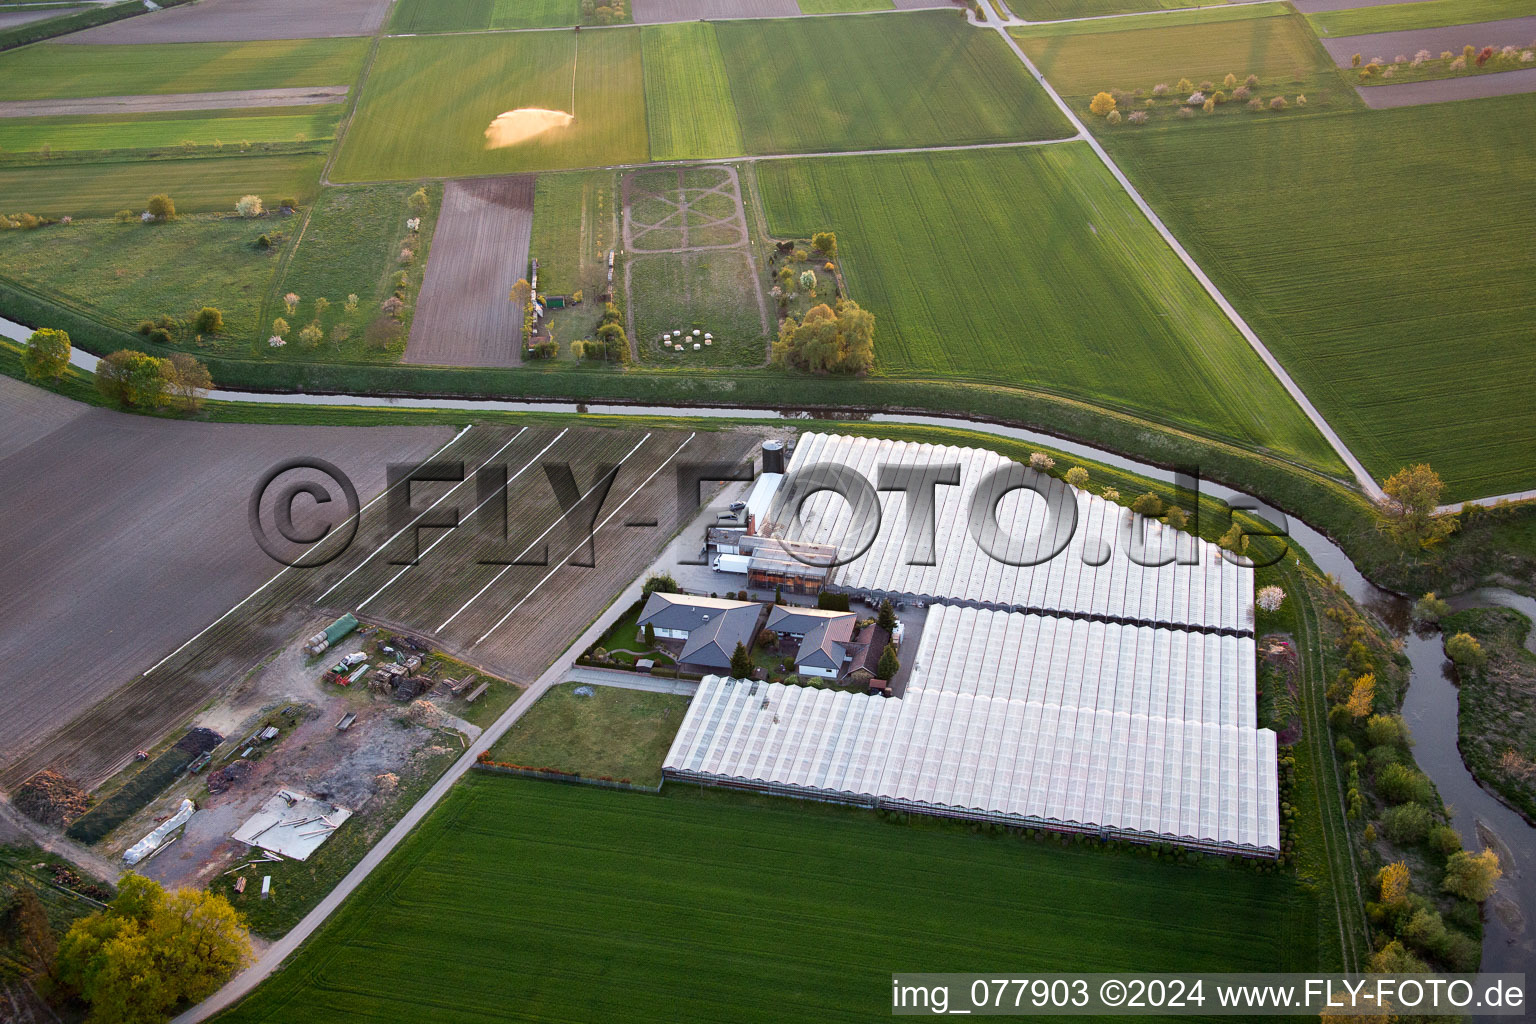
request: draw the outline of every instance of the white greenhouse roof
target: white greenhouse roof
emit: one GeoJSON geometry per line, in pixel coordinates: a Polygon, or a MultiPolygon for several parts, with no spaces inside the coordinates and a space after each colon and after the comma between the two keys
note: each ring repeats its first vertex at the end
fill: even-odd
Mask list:
{"type": "Polygon", "coordinates": [[[663,764],[668,776],[849,802],[872,803],[1028,825],[1077,829],[1136,839],[1168,841],[1243,852],[1275,853],[1279,846],[1275,735],[1271,731],[1119,711],[928,688],[914,684],[902,699],[708,676],[703,680],[663,764]]]}
{"type": "MultiPolygon", "coordinates": [[[[1047,502],[1075,504],[1078,519],[1062,552],[1036,565],[1010,565],[985,552],[971,527],[973,498],[992,472],[1003,469],[1034,473],[995,453],[979,449],[806,432],[796,446],[784,485],[778,488],[762,531],[787,539],[837,545],[852,555],[852,505],[832,492],[818,491],[793,507],[805,493],[794,484],[796,473],[817,463],[854,469],[875,486],[881,465],[920,469],[953,463],[960,468],[959,486],[936,485],[933,565],[908,565],[905,496],[900,490],[879,491],[880,527],[867,551],[833,570],[831,586],[848,591],[934,600],[972,601],[1000,608],[1098,616],[1109,620],[1244,632],[1254,629],[1253,568],[1228,560],[1216,545],[1131,513],[1122,506],[1048,476],[1033,476],[1049,497],[1018,489],[993,500],[1002,533],[1018,539],[1045,535],[1047,502]]],[[[1052,539],[1066,534],[1059,522],[1052,539]]]]}

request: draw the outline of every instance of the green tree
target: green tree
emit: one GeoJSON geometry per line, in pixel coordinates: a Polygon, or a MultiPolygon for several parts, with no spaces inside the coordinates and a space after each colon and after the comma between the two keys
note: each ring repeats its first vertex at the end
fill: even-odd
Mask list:
{"type": "Polygon", "coordinates": [[[628,362],[630,353],[628,339],[623,326],[618,323],[604,323],[597,330],[597,335],[607,349],[607,356],[621,362],[628,362]]]}
{"type": "Polygon", "coordinates": [[[1393,940],[1370,957],[1370,970],[1375,973],[1386,974],[1415,973],[1425,973],[1428,969],[1424,963],[1408,951],[1400,941],[1393,940]]]}
{"type": "Polygon", "coordinates": [[[652,623],[648,623],[644,626],[643,635],[644,642],[647,647],[655,647],[657,642],[655,628],[652,623]]]}
{"type": "Polygon", "coordinates": [[[29,338],[22,354],[22,366],[30,379],[58,379],[68,368],[71,351],[71,340],[68,334],[61,330],[44,328],[33,332],[29,338]]]}
{"type": "Polygon", "coordinates": [[[188,889],[167,893],[156,883],[131,873],[123,880],[118,895],[107,909],[76,921],[60,943],[56,960],[59,983],[90,1006],[90,1024],[160,1024],[179,1004],[203,1000],[252,959],[251,943],[243,920],[222,895],[188,889]]]}
{"type": "Polygon", "coordinates": [[[781,323],[779,337],[773,347],[774,359],[779,365],[818,372],[865,373],[873,366],[874,316],[850,300],[838,301],[836,310],[823,303],[812,307],[800,322],[789,316],[781,323]]]}
{"type": "Polygon", "coordinates": [[[1155,517],[1162,515],[1164,508],[1163,500],[1156,494],[1149,491],[1136,498],[1131,505],[1132,511],[1144,516],[1155,517]]]}
{"type": "Polygon", "coordinates": [[[1442,886],[1445,891],[1479,903],[1485,902],[1492,894],[1502,873],[1497,854],[1491,849],[1486,849],[1477,855],[1463,850],[1450,855],[1447,861],[1442,886]]]}
{"type": "Polygon", "coordinates": [[[887,643],[881,654],[876,667],[876,677],[889,681],[900,671],[900,663],[895,646],[887,643]]]}
{"type": "Polygon", "coordinates": [[[409,210],[414,214],[418,216],[424,215],[430,207],[430,199],[424,186],[419,188],[409,196],[407,202],[409,210]]]}
{"type": "Polygon", "coordinates": [[[877,614],[877,626],[888,633],[895,631],[897,623],[897,618],[894,607],[889,600],[883,600],[877,614]]]}
{"type": "Polygon", "coordinates": [[[16,962],[26,977],[44,977],[53,969],[59,941],[48,920],[46,909],[31,888],[21,887],[16,890],[0,915],[0,934],[8,935],[17,958],[16,962]]]}
{"type": "Polygon", "coordinates": [[[817,279],[814,270],[808,269],[799,274],[799,282],[800,290],[813,298],[816,294],[816,289],[817,279]]]}
{"type": "Polygon", "coordinates": [[[194,319],[194,327],[199,333],[216,334],[223,330],[223,321],[222,312],[218,308],[204,306],[196,315],[194,319]]]}
{"type": "Polygon", "coordinates": [[[1405,547],[1427,548],[1446,538],[1457,528],[1457,517],[1453,514],[1436,514],[1445,487],[1438,474],[1426,463],[1400,469],[1383,484],[1385,496],[1380,505],[1380,517],[1383,527],[1405,547]]]}
{"type": "Polygon", "coordinates": [[[812,246],[829,258],[835,258],[837,253],[837,241],[835,233],[830,231],[824,231],[813,234],[811,240],[812,246]]]}
{"type": "Polygon", "coordinates": [[[1167,525],[1177,530],[1186,530],[1188,523],[1188,519],[1186,514],[1183,509],[1177,506],[1173,506],[1168,509],[1165,517],[1165,521],[1167,525]]]}
{"type": "Polygon", "coordinates": [[[161,193],[150,196],[146,209],[156,220],[174,220],[177,215],[173,200],[167,194],[161,193]]]}
{"type": "Polygon", "coordinates": [[[1089,473],[1086,468],[1079,466],[1075,466],[1067,470],[1064,478],[1066,483],[1076,488],[1081,489],[1086,488],[1089,482],[1089,473]]]}
{"type": "Polygon", "coordinates": [[[732,677],[739,678],[750,678],[753,668],[753,663],[750,653],[744,644],[738,640],[730,660],[730,669],[732,677]]]}
{"type": "Polygon", "coordinates": [[[1424,594],[1413,606],[1413,616],[1417,619],[1430,622],[1435,622],[1449,614],[1451,610],[1449,603],[1439,598],[1436,592],[1431,591],[1424,594]]]}
{"type": "Polygon", "coordinates": [[[1095,94],[1090,103],[1089,108],[1091,113],[1096,116],[1106,116],[1116,108],[1116,101],[1110,93],[1101,91],[1095,94]]]}
{"type": "Polygon", "coordinates": [[[170,366],[169,389],[180,401],[186,413],[193,413],[199,409],[212,385],[212,378],[205,364],[188,353],[176,352],[169,359],[170,366]]]}
{"type": "Polygon", "coordinates": [[[1476,667],[1482,666],[1486,661],[1486,655],[1477,639],[1466,632],[1459,632],[1446,639],[1444,644],[1447,655],[1459,666],[1476,667]]]}
{"type": "Polygon", "coordinates": [[[162,404],[170,380],[171,368],[169,362],[134,350],[119,350],[102,359],[96,370],[96,385],[99,392],[110,401],[129,407],[155,408],[162,404]]]}
{"type": "Polygon", "coordinates": [[[670,593],[677,593],[679,589],[677,582],[669,573],[656,573],[647,577],[642,586],[642,596],[648,598],[653,592],[670,593]]]}

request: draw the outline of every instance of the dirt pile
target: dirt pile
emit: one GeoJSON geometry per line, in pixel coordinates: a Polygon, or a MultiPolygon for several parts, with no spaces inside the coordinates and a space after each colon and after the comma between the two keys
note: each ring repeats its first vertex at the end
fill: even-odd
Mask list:
{"type": "Polygon", "coordinates": [[[252,774],[254,766],[250,760],[239,759],[210,773],[207,784],[210,794],[220,794],[237,785],[252,774]]]}
{"type": "Polygon", "coordinates": [[[505,112],[494,119],[485,131],[486,149],[503,148],[521,143],[549,131],[567,126],[575,119],[571,113],[540,108],[521,108],[505,112]]]}
{"type": "Polygon", "coordinates": [[[30,818],[46,826],[61,829],[85,812],[90,804],[88,794],[71,780],[48,768],[35,774],[17,790],[13,802],[17,809],[30,818]]]}

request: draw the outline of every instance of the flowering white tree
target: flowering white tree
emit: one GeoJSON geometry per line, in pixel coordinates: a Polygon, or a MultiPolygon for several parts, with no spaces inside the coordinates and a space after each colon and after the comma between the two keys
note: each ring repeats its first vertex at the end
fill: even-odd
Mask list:
{"type": "Polygon", "coordinates": [[[283,347],[286,343],[282,336],[274,335],[269,338],[268,344],[272,347],[283,347]]]}
{"type": "Polygon", "coordinates": [[[251,194],[240,197],[236,204],[236,210],[238,215],[245,218],[259,217],[264,211],[261,197],[251,194]]]}
{"type": "Polygon", "coordinates": [[[1279,610],[1285,600],[1286,594],[1280,586],[1269,585],[1260,589],[1256,596],[1256,603],[1258,607],[1267,612],[1274,612],[1279,610]]]}
{"type": "Polygon", "coordinates": [[[1030,457],[1029,463],[1032,468],[1038,471],[1043,472],[1047,471],[1054,467],[1055,463],[1053,458],[1047,454],[1042,452],[1033,452],[1030,457]]]}

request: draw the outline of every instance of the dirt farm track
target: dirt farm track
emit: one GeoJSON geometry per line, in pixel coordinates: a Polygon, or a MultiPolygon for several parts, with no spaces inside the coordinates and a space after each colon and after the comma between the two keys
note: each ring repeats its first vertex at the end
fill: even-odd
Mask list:
{"type": "MultiPolygon", "coordinates": [[[[32,431],[0,447],[0,468],[21,484],[0,495],[7,550],[18,552],[0,608],[8,625],[0,641],[17,708],[0,726],[0,786],[10,790],[41,767],[56,766],[89,787],[108,775],[134,750],[151,745],[216,695],[238,684],[254,667],[345,610],[408,631],[493,674],[523,682],[533,679],[647,565],[676,530],[676,468],[690,461],[733,462],[751,456],[757,437],[742,431],[700,432],[476,425],[456,436],[450,428],[313,428],[212,425],[143,419],[74,405],[7,379],[0,382],[0,427],[32,431]],[[352,544],[323,567],[281,571],[258,550],[247,523],[246,505],[257,478],[275,463],[292,455],[319,455],[352,476],[365,507],[352,544]],[[386,462],[419,462],[440,449],[437,460],[463,461],[464,483],[416,482],[409,493],[414,509],[458,509],[459,529],[421,528],[417,564],[408,564],[411,535],[388,517],[388,502],[366,503],[383,489],[386,462]],[[507,511],[477,495],[476,472],[485,464],[503,468],[507,511]],[[112,495],[116,501],[77,501],[83,494],[112,495]]],[[[313,550],[334,554],[328,538],[313,550]]]]}

